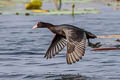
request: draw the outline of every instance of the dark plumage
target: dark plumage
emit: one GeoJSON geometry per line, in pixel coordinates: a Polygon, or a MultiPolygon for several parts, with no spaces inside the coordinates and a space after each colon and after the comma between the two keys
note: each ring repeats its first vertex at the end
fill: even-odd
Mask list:
{"type": "Polygon", "coordinates": [[[51,58],[57,54],[66,46],[67,46],[67,50],[66,59],[68,64],[70,64],[75,63],[75,62],[80,60],[85,53],[86,40],[87,38],[89,43],[89,38],[96,38],[96,36],[90,32],[86,31],[83,29],[76,27],[72,25],[65,24],[59,25],[55,25],[48,23],[42,22],[38,22],[37,25],[36,25],[32,28],[47,28],[52,32],[55,34],[55,35],[52,41],[50,46],[47,51],[45,55],[45,58],[49,59],[50,58],[51,58]]]}

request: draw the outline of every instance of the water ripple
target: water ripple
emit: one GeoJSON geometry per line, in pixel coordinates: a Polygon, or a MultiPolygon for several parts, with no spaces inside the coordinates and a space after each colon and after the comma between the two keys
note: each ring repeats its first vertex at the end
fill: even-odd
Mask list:
{"type": "Polygon", "coordinates": [[[19,61],[21,59],[15,58],[0,58],[0,61],[19,61]]]}
{"type": "Polygon", "coordinates": [[[40,53],[28,52],[15,52],[11,53],[9,52],[7,53],[0,53],[0,55],[43,55],[45,53],[40,53]]]}
{"type": "Polygon", "coordinates": [[[23,78],[23,79],[27,79],[28,78],[29,79],[40,78],[42,77],[42,75],[34,74],[30,75],[28,75],[23,78]]]}
{"type": "Polygon", "coordinates": [[[59,75],[53,74],[46,74],[45,78],[51,80],[100,80],[95,78],[84,76],[85,75],[76,74],[78,75],[70,74],[57,74],[59,75]]]}
{"type": "Polygon", "coordinates": [[[62,63],[55,63],[45,64],[39,65],[42,66],[51,66],[58,65],[67,64],[64,62],[60,62],[62,63]]]}
{"type": "Polygon", "coordinates": [[[0,75],[0,78],[9,78],[7,79],[12,78],[17,78],[23,76],[25,74],[3,74],[5,75],[0,75]]]}

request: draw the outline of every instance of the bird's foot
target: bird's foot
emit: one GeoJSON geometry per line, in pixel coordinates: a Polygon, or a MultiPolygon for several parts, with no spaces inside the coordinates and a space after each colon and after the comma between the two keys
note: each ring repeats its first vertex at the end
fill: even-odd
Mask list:
{"type": "Polygon", "coordinates": [[[89,42],[88,45],[89,47],[94,48],[98,48],[102,46],[102,44],[100,42],[94,43],[89,42]]]}

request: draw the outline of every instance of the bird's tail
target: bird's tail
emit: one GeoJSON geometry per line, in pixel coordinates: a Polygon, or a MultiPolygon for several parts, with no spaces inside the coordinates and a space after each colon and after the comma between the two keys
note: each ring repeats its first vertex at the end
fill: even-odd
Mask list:
{"type": "Polygon", "coordinates": [[[90,32],[86,32],[87,38],[90,39],[88,38],[93,38],[93,39],[98,37],[94,34],[90,32]]]}

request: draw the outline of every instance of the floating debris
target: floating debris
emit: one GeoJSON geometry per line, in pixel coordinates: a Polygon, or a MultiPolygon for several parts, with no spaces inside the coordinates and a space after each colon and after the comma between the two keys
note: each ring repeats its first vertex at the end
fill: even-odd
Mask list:
{"type": "Polygon", "coordinates": [[[29,13],[25,13],[25,16],[29,16],[31,14],[29,13]]]}
{"type": "Polygon", "coordinates": [[[29,10],[34,9],[40,9],[42,5],[42,4],[41,0],[31,0],[31,2],[30,3],[26,3],[25,6],[25,8],[29,10]]]}
{"type": "Polygon", "coordinates": [[[120,39],[115,40],[118,42],[120,42],[120,39]]]}
{"type": "Polygon", "coordinates": [[[49,12],[49,10],[32,10],[32,12],[44,13],[49,12]]]}
{"type": "Polygon", "coordinates": [[[19,15],[19,12],[16,12],[16,15],[19,15]]]}
{"type": "Polygon", "coordinates": [[[0,15],[2,15],[2,12],[0,12],[0,15]]]}
{"type": "Polygon", "coordinates": [[[108,50],[106,51],[111,50],[120,50],[120,48],[116,48],[115,47],[111,48],[95,48],[90,51],[103,51],[108,50]]]}

